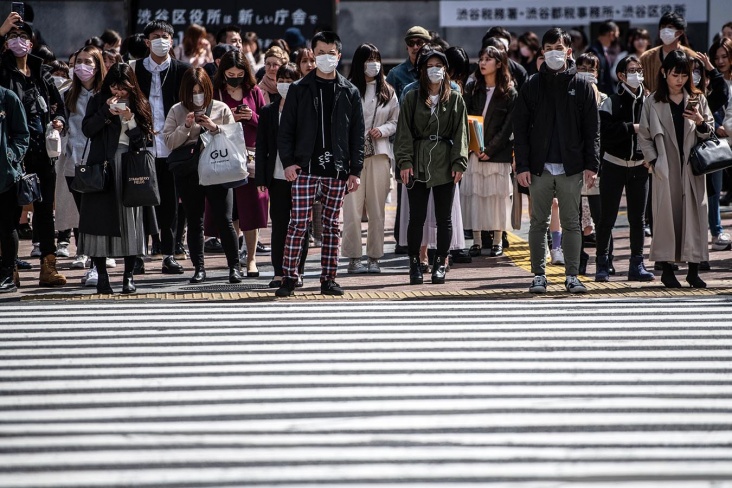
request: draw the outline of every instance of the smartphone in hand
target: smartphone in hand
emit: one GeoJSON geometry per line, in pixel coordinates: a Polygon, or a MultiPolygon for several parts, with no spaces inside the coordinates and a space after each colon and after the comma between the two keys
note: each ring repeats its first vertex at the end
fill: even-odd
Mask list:
{"type": "Polygon", "coordinates": [[[695,97],[690,97],[687,102],[687,104],[685,108],[685,110],[695,110],[697,107],[699,103],[699,99],[695,97]]]}
{"type": "Polygon", "coordinates": [[[24,3],[22,2],[12,2],[11,5],[11,12],[15,12],[19,14],[21,18],[24,22],[25,16],[24,7],[24,3]]]}
{"type": "Polygon", "coordinates": [[[240,114],[244,112],[244,110],[248,108],[248,105],[246,104],[241,104],[237,106],[236,111],[236,112],[240,114]]]}

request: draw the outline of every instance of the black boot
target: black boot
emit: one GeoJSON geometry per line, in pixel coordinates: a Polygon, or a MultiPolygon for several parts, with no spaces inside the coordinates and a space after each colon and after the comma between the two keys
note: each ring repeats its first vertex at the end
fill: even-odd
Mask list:
{"type": "Polygon", "coordinates": [[[431,280],[433,284],[445,284],[446,266],[446,256],[436,256],[432,272],[431,280]]]}
{"type": "Polygon", "coordinates": [[[699,263],[688,263],[688,271],[686,279],[687,283],[693,288],[706,288],[707,286],[705,282],[699,277],[699,263]]]}
{"type": "Polygon", "coordinates": [[[418,255],[411,255],[410,258],[410,275],[409,273],[410,280],[410,284],[413,285],[423,284],[423,274],[419,257],[418,255]]]}
{"type": "Polygon", "coordinates": [[[240,283],[243,279],[239,266],[229,267],[229,282],[233,284],[240,283]]]}
{"type": "Polygon", "coordinates": [[[662,264],[663,270],[661,278],[662,282],[666,288],[682,288],[680,283],[675,276],[672,263],[664,262],[662,264]]]}
{"type": "Polygon", "coordinates": [[[98,294],[110,294],[110,295],[114,293],[109,280],[109,276],[107,272],[101,273],[98,268],[98,281],[96,287],[98,294]]]}
{"type": "Polygon", "coordinates": [[[5,267],[0,270],[0,293],[9,293],[17,291],[17,288],[14,279],[14,267],[5,267]]]}
{"type": "Polygon", "coordinates": [[[203,264],[199,264],[195,266],[193,277],[190,278],[189,282],[192,284],[196,284],[204,282],[206,278],[206,273],[203,264]]]}
{"type": "Polygon", "coordinates": [[[122,294],[131,294],[136,292],[136,286],[135,286],[132,273],[125,273],[123,276],[123,281],[122,294]]]}

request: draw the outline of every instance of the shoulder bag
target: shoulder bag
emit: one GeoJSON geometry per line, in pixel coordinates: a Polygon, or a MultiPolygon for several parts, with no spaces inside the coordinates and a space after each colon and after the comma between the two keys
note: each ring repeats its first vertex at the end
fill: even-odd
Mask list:
{"type": "Polygon", "coordinates": [[[713,131],[710,138],[699,143],[691,150],[689,161],[693,174],[699,176],[725,169],[732,166],[732,150],[726,138],[720,140],[713,131]]]}
{"type": "MultiPolygon", "coordinates": [[[[110,163],[106,159],[100,164],[87,165],[84,156],[89,145],[89,139],[87,138],[84,151],[82,155],[82,164],[75,167],[75,175],[71,186],[72,190],[82,193],[96,193],[103,192],[109,189],[112,178],[112,172],[110,163]]],[[[106,135],[102,134],[104,142],[105,159],[107,154],[106,147],[106,135]]]]}
{"type": "MultiPolygon", "coordinates": [[[[199,138],[194,142],[183,145],[171,151],[167,159],[167,164],[170,171],[177,176],[186,176],[195,173],[197,170],[200,157],[202,141],[199,134],[199,138]]],[[[213,102],[210,103],[206,111],[206,115],[210,116],[212,110],[213,102]]],[[[202,127],[201,132],[203,133],[206,129],[202,127]]]]}
{"type": "Polygon", "coordinates": [[[37,201],[42,202],[42,196],[40,186],[40,179],[36,173],[26,174],[23,167],[23,174],[21,178],[18,182],[17,193],[17,201],[19,206],[25,206],[37,201]]]}

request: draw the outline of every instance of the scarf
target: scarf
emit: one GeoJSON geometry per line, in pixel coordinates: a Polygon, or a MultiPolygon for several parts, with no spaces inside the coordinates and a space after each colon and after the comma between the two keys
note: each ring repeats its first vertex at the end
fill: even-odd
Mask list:
{"type": "Polygon", "coordinates": [[[272,81],[265,75],[262,79],[258,86],[265,91],[271,95],[278,94],[277,85],[276,81],[272,81]]]}

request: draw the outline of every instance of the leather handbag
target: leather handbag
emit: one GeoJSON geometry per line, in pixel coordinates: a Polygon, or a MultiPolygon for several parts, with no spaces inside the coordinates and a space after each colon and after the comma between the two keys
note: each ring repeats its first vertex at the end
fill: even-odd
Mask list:
{"type": "Polygon", "coordinates": [[[160,204],[160,195],[158,186],[154,155],[146,150],[136,150],[132,149],[122,155],[122,204],[126,207],[135,207],[156,206],[160,204]]]}
{"type": "Polygon", "coordinates": [[[42,197],[40,185],[40,180],[37,174],[33,173],[29,174],[24,174],[21,178],[18,183],[17,201],[19,206],[25,206],[37,201],[42,202],[42,197]]]}
{"type": "Polygon", "coordinates": [[[726,138],[720,140],[713,132],[710,138],[699,143],[691,150],[689,161],[693,175],[699,176],[725,169],[732,166],[732,150],[726,138]]]}
{"type": "MultiPolygon", "coordinates": [[[[167,165],[169,170],[176,176],[180,177],[189,175],[197,172],[201,151],[202,144],[200,136],[195,142],[186,144],[171,151],[167,159],[167,165]]],[[[210,116],[212,110],[213,102],[207,107],[206,116],[210,116]]],[[[206,128],[201,128],[201,133],[205,132],[206,128]]]]}
{"type": "Polygon", "coordinates": [[[75,175],[70,189],[80,193],[100,193],[108,190],[112,179],[110,163],[106,160],[99,164],[87,165],[83,156],[89,145],[89,140],[88,138],[82,156],[82,164],[75,167],[75,175]]]}

